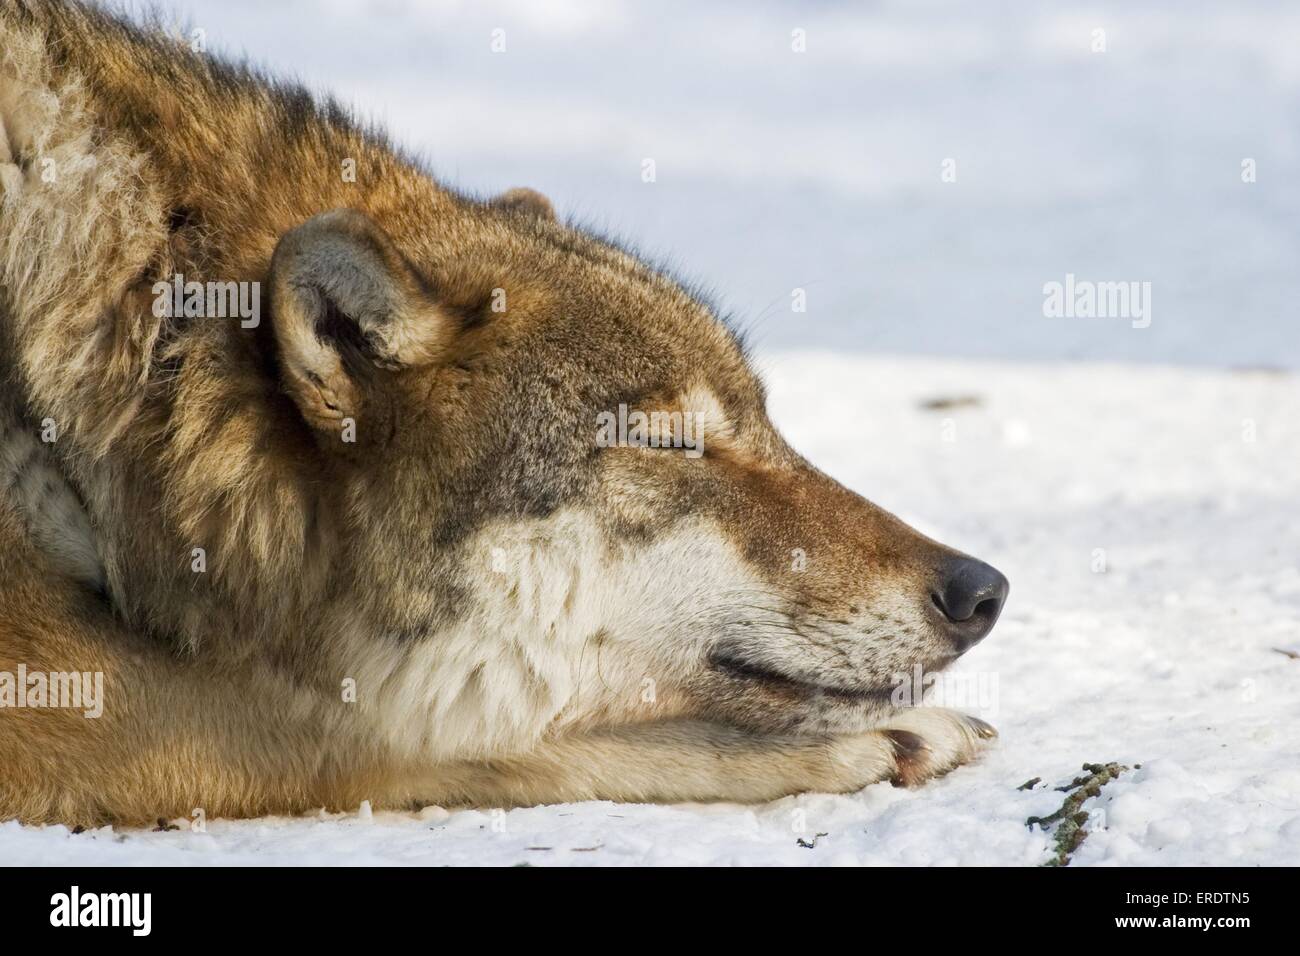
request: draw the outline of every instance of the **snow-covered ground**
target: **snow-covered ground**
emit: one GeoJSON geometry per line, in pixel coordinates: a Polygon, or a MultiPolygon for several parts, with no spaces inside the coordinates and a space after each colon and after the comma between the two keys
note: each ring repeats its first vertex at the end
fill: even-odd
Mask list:
{"type": "Polygon", "coordinates": [[[365,813],[208,824],[206,833],[99,830],[80,834],[0,823],[0,862],[15,864],[794,864],[1038,864],[1049,857],[1052,838],[1024,821],[1056,810],[1064,796],[1050,788],[1070,782],[1085,761],[1139,764],[1086,806],[1104,811],[1072,864],[1300,864],[1300,661],[1280,652],[1300,653],[1300,383],[1295,375],[1107,365],[1005,364],[787,353],[764,356],[774,415],[798,448],[839,478],[927,532],[996,564],[1012,580],[1012,597],[995,632],[958,665],[966,681],[945,689],[998,726],[1002,737],[980,761],[914,792],[879,784],[847,797],[809,794],[758,807],[726,805],[636,806],[596,803],[498,812],[427,810],[417,814],[365,813]],[[953,408],[926,409],[926,401],[964,398],[953,408]],[[1044,782],[1029,792],[1016,789],[1034,776],[1044,782]]]}

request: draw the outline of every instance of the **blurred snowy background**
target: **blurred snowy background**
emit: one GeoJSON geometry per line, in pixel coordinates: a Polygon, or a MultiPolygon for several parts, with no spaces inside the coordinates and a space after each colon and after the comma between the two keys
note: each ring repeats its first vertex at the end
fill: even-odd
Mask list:
{"type": "Polygon", "coordinates": [[[387,125],[397,140],[424,155],[444,182],[480,194],[526,184],[551,195],[562,215],[621,237],[705,283],[754,333],[760,349],[812,348],[1006,359],[1091,359],[1235,366],[1300,366],[1300,4],[1257,0],[1049,3],[1015,0],[816,3],[627,2],[562,0],[165,0],[167,15],[204,30],[209,49],[238,54],[327,90],[387,125]],[[1068,273],[1087,280],[1151,282],[1152,323],[1137,330],[1125,319],[1045,318],[1042,287],[1068,273]],[[791,311],[794,288],[806,289],[807,312],[791,311]],[[655,161],[656,182],[642,182],[644,159],[655,161]],[[1256,182],[1243,182],[1243,160],[1254,160],[1256,182]],[[804,30],[806,52],[793,51],[795,30],[804,30]],[[942,181],[945,159],[957,179],[942,181]]]}

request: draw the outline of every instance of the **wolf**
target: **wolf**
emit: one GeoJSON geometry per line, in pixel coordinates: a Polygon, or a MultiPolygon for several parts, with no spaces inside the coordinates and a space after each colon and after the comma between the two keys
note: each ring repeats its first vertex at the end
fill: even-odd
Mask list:
{"type": "Polygon", "coordinates": [[[995,730],[946,708],[897,706],[893,675],[943,668],[990,632],[1007,598],[1007,580],[990,566],[929,539],[814,468],[774,428],[742,340],[704,296],[617,245],[558,219],[548,199],[523,187],[489,199],[460,195],[333,100],[193,50],[164,29],[70,1],[7,0],[0,24],[0,670],[103,675],[102,714],[47,707],[0,707],[0,819],[87,826],[357,807],[508,806],[571,801],[765,801],[804,791],[851,792],[881,780],[915,786],[973,758],[995,730]],[[257,285],[261,312],[256,323],[159,306],[158,293],[176,280],[257,285]],[[600,423],[626,406],[656,425],[599,442],[600,423]],[[691,456],[673,422],[695,422],[691,456]]]}

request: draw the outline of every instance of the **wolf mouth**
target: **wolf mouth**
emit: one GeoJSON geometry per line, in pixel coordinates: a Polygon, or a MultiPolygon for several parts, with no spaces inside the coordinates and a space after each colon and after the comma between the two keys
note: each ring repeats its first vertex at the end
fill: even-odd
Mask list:
{"type": "Polygon", "coordinates": [[[716,655],[709,660],[713,668],[734,678],[794,693],[800,696],[828,696],[854,703],[873,701],[889,702],[892,692],[892,688],[870,687],[848,687],[841,685],[824,684],[788,675],[753,662],[726,655],[716,655]]]}

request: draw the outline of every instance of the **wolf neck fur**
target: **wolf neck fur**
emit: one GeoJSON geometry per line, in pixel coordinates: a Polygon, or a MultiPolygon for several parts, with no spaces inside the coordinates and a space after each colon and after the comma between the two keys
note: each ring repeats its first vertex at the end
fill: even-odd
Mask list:
{"type": "MultiPolygon", "coordinates": [[[[104,125],[121,108],[103,88],[113,64],[81,63],[49,37],[121,28],[82,8],[36,2],[0,17],[0,182],[3,186],[0,275],[11,299],[5,313],[19,401],[37,418],[56,422],[55,458],[103,533],[100,543],[109,591],[130,621],[173,636],[187,648],[235,634],[254,642],[314,619],[323,599],[338,536],[330,489],[321,487],[310,444],[261,368],[247,332],[208,322],[185,326],[153,315],[148,305],[150,279],[179,270],[195,252],[173,234],[172,207],[185,188],[181,174],[218,194],[268,196],[275,183],[219,184],[223,169],[246,166],[218,152],[206,169],[174,169],[137,130],[104,125]],[[296,441],[301,455],[271,458],[261,450],[296,441]]],[[[237,97],[219,102],[205,60],[189,58],[178,76],[192,113],[207,98],[206,116],[247,112],[237,97]]],[[[343,129],[356,155],[397,170],[400,164],[376,145],[343,129]]],[[[264,244],[240,243],[246,253],[267,259],[280,225],[270,221],[264,244]]],[[[219,266],[238,275],[256,274],[257,266],[233,262],[219,266]]],[[[158,96],[160,114],[180,108],[177,96],[158,96]]],[[[279,216],[292,222],[300,213],[284,208],[279,216]]],[[[240,96],[257,95],[250,80],[240,96]]]]}

